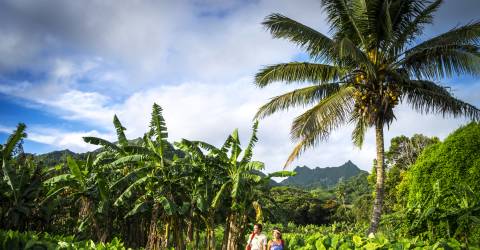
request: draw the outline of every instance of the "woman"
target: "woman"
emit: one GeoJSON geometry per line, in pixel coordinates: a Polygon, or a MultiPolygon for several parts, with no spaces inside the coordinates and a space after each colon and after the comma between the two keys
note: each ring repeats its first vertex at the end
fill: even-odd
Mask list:
{"type": "Polygon", "coordinates": [[[282,238],[280,230],[276,228],[274,228],[273,231],[273,239],[269,241],[267,246],[267,250],[283,250],[284,248],[284,242],[282,238]]]}

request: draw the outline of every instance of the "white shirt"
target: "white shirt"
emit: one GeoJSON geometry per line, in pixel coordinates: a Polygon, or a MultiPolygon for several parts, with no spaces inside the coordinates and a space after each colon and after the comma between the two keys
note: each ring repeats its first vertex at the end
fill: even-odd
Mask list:
{"type": "MultiPolygon", "coordinates": [[[[262,250],[264,249],[263,246],[267,247],[267,237],[262,233],[258,234],[257,236],[257,234],[255,235],[251,242],[251,250],[262,250]]],[[[249,236],[247,244],[248,243],[250,243],[250,238],[249,236]]]]}

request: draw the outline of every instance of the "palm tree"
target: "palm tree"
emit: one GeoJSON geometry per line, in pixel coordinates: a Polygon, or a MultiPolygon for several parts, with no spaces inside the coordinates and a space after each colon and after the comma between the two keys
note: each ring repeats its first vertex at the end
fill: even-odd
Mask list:
{"type": "Polygon", "coordinates": [[[376,174],[376,194],[369,233],[376,232],[381,215],[384,191],[384,127],[390,125],[395,118],[394,109],[400,102],[408,104],[415,110],[423,114],[438,113],[455,117],[464,116],[476,120],[480,119],[480,110],[473,106],[458,99],[446,87],[435,81],[456,75],[467,74],[477,76],[480,72],[480,22],[473,22],[453,29],[445,33],[419,43],[415,40],[422,31],[425,25],[432,22],[433,14],[441,6],[442,0],[431,1],[419,0],[321,0],[326,12],[332,35],[331,38],[307,26],[280,14],[273,14],[267,17],[263,24],[275,38],[284,38],[300,46],[311,57],[311,62],[290,62],[268,66],[260,70],[255,76],[255,84],[260,87],[265,87],[273,82],[280,81],[288,83],[297,82],[309,82],[313,84],[273,98],[259,109],[256,118],[263,118],[278,111],[300,106],[313,106],[294,120],[291,129],[291,138],[298,142],[285,164],[288,165],[305,150],[316,145],[327,138],[332,131],[345,124],[353,124],[352,141],[361,148],[366,130],[371,127],[375,128],[377,156],[376,174]]]}

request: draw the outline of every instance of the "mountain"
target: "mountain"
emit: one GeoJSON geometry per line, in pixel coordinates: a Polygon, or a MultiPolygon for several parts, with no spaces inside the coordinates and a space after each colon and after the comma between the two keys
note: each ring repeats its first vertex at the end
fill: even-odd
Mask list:
{"type": "Polygon", "coordinates": [[[54,166],[66,162],[67,155],[77,160],[84,160],[88,157],[86,153],[75,153],[67,149],[65,150],[55,151],[47,153],[34,156],[34,157],[37,162],[41,162],[43,165],[48,166],[54,166]]]}
{"type": "Polygon", "coordinates": [[[340,180],[342,177],[344,181],[345,180],[358,175],[362,173],[369,173],[358,168],[355,164],[349,161],[344,164],[340,166],[336,167],[316,168],[312,169],[305,166],[301,167],[296,167],[293,171],[297,173],[295,176],[288,177],[288,178],[280,182],[280,185],[285,186],[292,186],[301,188],[312,189],[318,187],[331,188],[335,186],[340,180]]]}

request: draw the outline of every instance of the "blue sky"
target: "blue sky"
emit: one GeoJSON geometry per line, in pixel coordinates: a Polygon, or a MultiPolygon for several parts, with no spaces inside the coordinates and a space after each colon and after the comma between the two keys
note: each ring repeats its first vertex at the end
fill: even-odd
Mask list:
{"type": "MultiPolygon", "coordinates": [[[[71,1],[51,0],[29,1],[0,0],[0,131],[0,141],[4,141],[19,121],[27,124],[29,137],[25,144],[26,151],[39,153],[68,148],[79,153],[96,148],[83,142],[81,136],[92,135],[114,140],[114,133],[111,123],[114,114],[118,115],[126,128],[129,138],[141,136],[146,130],[152,104],[156,102],[164,108],[171,142],[183,138],[204,140],[219,145],[233,129],[239,128],[243,141],[247,140],[255,111],[271,97],[292,89],[297,86],[276,84],[264,89],[258,89],[252,85],[253,76],[262,66],[276,63],[307,59],[300,49],[286,41],[273,39],[260,24],[265,16],[274,12],[281,13],[325,33],[329,30],[318,0],[287,1],[282,0],[235,1],[231,0],[183,1],[71,1]]],[[[369,171],[375,152],[373,133],[369,132],[364,146],[361,150],[354,148],[350,140],[350,126],[334,132],[328,141],[305,153],[295,164],[313,166],[336,166],[350,160],[369,171]]],[[[293,145],[289,138],[290,123],[301,110],[291,111],[274,115],[261,121],[255,158],[266,163],[267,171],[280,170],[293,145]]],[[[387,141],[395,135],[421,133],[442,138],[467,121],[463,119],[444,119],[436,115],[422,116],[401,105],[397,111],[398,120],[386,133],[387,141]]],[[[446,0],[436,17],[435,26],[427,27],[423,37],[427,38],[478,18],[479,1],[465,0],[446,0]]],[[[451,86],[456,96],[480,107],[480,81],[472,77],[462,77],[443,81],[451,86]]]]}

